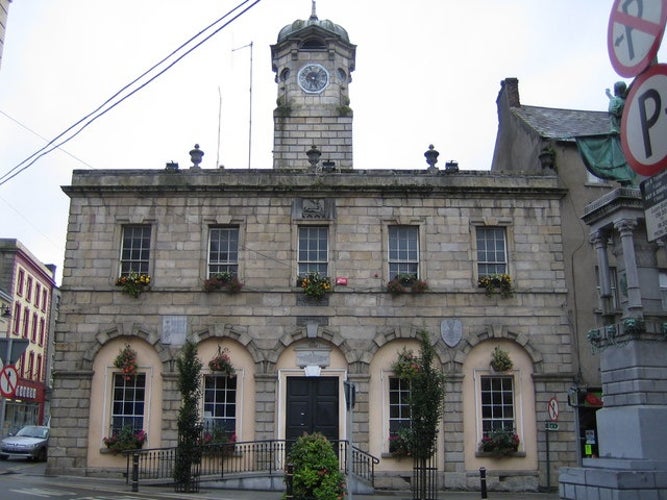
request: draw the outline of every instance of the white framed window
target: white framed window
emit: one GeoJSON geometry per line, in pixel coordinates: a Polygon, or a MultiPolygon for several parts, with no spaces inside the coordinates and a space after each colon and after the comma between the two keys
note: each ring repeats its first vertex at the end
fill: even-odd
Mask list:
{"type": "Polygon", "coordinates": [[[214,436],[224,434],[227,439],[237,432],[237,410],[238,376],[230,376],[212,374],[204,376],[204,395],[203,400],[204,430],[214,436]]]}
{"type": "Polygon", "coordinates": [[[393,225],[388,227],[388,250],[389,280],[393,279],[400,274],[406,274],[411,275],[415,278],[419,278],[419,230],[418,226],[408,225],[393,225]]]}
{"type": "Polygon", "coordinates": [[[120,275],[122,276],[134,272],[140,274],[149,274],[151,235],[151,225],[141,224],[143,225],[126,225],[123,228],[120,262],[120,275]]]}
{"type": "Polygon", "coordinates": [[[484,375],[480,377],[480,401],[482,437],[487,436],[490,431],[501,430],[516,431],[515,408],[515,400],[514,377],[511,375],[484,375]]]}
{"type": "Polygon", "coordinates": [[[411,390],[409,381],[398,377],[390,376],[388,380],[389,386],[388,402],[389,416],[388,426],[389,428],[389,453],[396,452],[395,445],[400,429],[409,429],[411,426],[411,415],[409,401],[411,390]]]}
{"type": "Polygon", "coordinates": [[[209,229],[208,273],[209,278],[219,273],[230,273],[234,276],[238,276],[239,240],[239,227],[235,226],[231,227],[213,227],[209,229]]]}
{"type": "Polygon", "coordinates": [[[318,273],[323,276],[328,276],[328,236],[329,228],[326,226],[317,226],[305,225],[298,228],[298,276],[304,276],[313,273],[318,273]]]}
{"type": "Polygon", "coordinates": [[[507,247],[506,228],[498,226],[477,226],[475,231],[476,235],[477,267],[478,276],[485,276],[495,274],[504,274],[508,273],[507,247]]]}
{"type": "Polygon", "coordinates": [[[113,373],[112,403],[111,410],[111,420],[109,432],[109,436],[118,434],[125,427],[131,427],[133,431],[139,431],[144,429],[144,422],[146,399],[146,373],[140,373],[129,378],[121,373],[113,373]]]}

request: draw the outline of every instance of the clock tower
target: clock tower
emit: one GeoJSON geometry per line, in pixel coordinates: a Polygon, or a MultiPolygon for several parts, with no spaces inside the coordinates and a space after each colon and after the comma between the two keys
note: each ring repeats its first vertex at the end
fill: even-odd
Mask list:
{"type": "Polygon", "coordinates": [[[332,161],[337,169],[351,169],[353,164],[352,151],[352,110],[350,106],[348,87],[355,64],[356,46],[350,43],[346,30],[328,20],[319,20],[316,14],[315,1],[313,1],[312,14],[308,20],[297,20],[283,28],[279,33],[277,43],[271,46],[272,66],[278,88],[277,106],[274,111],[274,169],[307,169],[311,168],[305,153],[314,146],[321,152],[321,162],[332,161]]]}

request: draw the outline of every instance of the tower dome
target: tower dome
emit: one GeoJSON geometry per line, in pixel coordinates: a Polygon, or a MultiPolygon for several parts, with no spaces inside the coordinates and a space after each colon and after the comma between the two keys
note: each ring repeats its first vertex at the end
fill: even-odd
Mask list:
{"type": "Polygon", "coordinates": [[[349,37],[347,31],[339,25],[327,19],[319,20],[316,13],[316,1],[312,0],[312,13],[308,20],[296,20],[282,28],[279,32],[277,42],[280,43],[290,38],[299,32],[310,27],[316,27],[331,33],[343,41],[349,43],[349,37]]]}

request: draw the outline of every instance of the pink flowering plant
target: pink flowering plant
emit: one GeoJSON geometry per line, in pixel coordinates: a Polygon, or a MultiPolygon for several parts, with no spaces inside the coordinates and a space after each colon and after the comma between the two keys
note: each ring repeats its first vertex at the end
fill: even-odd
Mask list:
{"type": "Polygon", "coordinates": [[[120,350],[120,352],[114,362],[114,367],[122,370],[123,378],[127,381],[131,380],[137,373],[137,353],[133,350],[129,344],[126,344],[124,348],[120,350]]]}
{"type": "Polygon", "coordinates": [[[513,430],[501,428],[492,430],[485,434],[478,446],[478,451],[483,452],[490,453],[498,457],[509,456],[517,452],[520,442],[519,436],[513,430]]]}
{"type": "Polygon", "coordinates": [[[103,441],[107,448],[111,450],[115,453],[131,450],[141,449],[146,440],[147,436],[145,431],[143,430],[134,431],[132,427],[128,425],[123,427],[120,431],[113,432],[111,436],[103,438],[103,441]]]}
{"type": "Polygon", "coordinates": [[[398,356],[396,360],[392,365],[392,370],[396,377],[403,379],[410,379],[414,377],[419,373],[421,368],[418,360],[413,351],[409,350],[404,347],[402,351],[398,353],[398,356]]]}
{"type": "Polygon", "coordinates": [[[220,290],[223,290],[233,294],[240,292],[243,287],[243,285],[235,275],[228,271],[223,271],[225,272],[216,273],[208,279],[204,281],[204,291],[209,292],[220,290]]]}
{"type": "Polygon", "coordinates": [[[218,350],[216,355],[209,361],[208,365],[211,371],[220,373],[224,375],[229,377],[235,375],[235,370],[231,362],[231,360],[228,347],[222,348],[218,345],[218,350]]]}

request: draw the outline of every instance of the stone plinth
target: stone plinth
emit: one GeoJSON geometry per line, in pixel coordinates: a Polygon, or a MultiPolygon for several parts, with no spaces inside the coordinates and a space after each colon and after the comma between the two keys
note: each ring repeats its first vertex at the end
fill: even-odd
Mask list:
{"type": "Polygon", "coordinates": [[[607,347],[601,354],[601,364],[605,407],[597,412],[600,458],[583,459],[583,467],[573,468],[561,468],[560,473],[560,497],[566,499],[667,499],[667,410],[665,384],[667,380],[667,342],[661,341],[631,340],[626,343],[607,347]]]}

